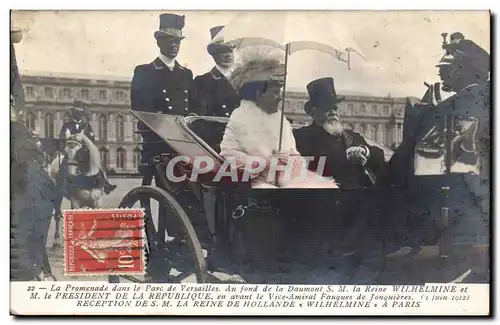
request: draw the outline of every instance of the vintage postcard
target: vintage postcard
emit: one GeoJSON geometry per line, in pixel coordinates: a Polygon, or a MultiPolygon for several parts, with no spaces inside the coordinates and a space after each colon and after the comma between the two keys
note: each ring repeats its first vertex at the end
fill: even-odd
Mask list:
{"type": "Polygon", "coordinates": [[[487,11],[39,11],[12,10],[10,32],[10,126],[11,130],[10,311],[14,315],[490,315],[490,178],[491,148],[490,55],[491,13],[487,11]]]}

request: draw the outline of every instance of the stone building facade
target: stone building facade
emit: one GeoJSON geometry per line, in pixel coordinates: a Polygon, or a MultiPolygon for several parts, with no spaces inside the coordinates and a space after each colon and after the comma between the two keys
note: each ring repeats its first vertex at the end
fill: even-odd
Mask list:
{"type": "MultiPolygon", "coordinates": [[[[111,78],[103,78],[63,75],[20,75],[24,90],[26,103],[23,112],[27,128],[37,132],[41,138],[57,138],[64,121],[68,120],[71,106],[74,100],[81,100],[89,103],[92,124],[101,156],[102,164],[110,171],[117,173],[136,173],[140,162],[140,136],[134,132],[137,121],[129,112],[130,106],[130,80],[111,78]]],[[[373,140],[390,147],[399,144],[401,140],[403,117],[405,98],[353,96],[347,95],[345,101],[340,104],[342,120],[346,127],[352,128],[373,140]]],[[[288,118],[299,124],[309,124],[311,119],[303,110],[304,104],[308,99],[307,92],[286,92],[285,111],[288,118]]]]}

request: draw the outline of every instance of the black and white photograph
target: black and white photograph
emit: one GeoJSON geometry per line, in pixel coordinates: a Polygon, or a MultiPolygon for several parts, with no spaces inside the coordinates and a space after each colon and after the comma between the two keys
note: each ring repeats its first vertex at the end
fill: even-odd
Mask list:
{"type": "Polygon", "coordinates": [[[263,10],[259,11],[167,10],[16,10],[10,12],[10,268],[11,294],[11,314],[184,314],[284,314],[354,314],[358,314],[483,315],[489,314],[491,149],[490,94],[492,13],[487,10],[364,10],[263,10]]]}

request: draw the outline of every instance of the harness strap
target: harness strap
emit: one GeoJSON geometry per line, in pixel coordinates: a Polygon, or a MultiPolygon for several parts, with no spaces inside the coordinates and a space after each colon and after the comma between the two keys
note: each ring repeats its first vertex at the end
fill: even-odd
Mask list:
{"type": "Polygon", "coordinates": [[[42,255],[42,264],[41,268],[44,274],[44,279],[42,280],[45,280],[49,278],[52,278],[53,281],[57,281],[56,277],[52,274],[52,272],[48,256],[47,251],[45,246],[41,251],[42,255]]]}

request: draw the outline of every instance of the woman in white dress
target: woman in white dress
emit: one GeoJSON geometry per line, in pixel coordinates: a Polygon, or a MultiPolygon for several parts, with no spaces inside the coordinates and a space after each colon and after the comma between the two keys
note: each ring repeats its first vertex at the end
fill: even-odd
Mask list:
{"type": "Polygon", "coordinates": [[[291,126],[287,119],[283,118],[283,126],[281,150],[279,144],[281,120],[280,103],[285,71],[278,56],[269,49],[260,47],[249,49],[241,55],[241,61],[230,77],[230,81],[242,100],[240,106],[233,111],[227,124],[221,145],[221,156],[226,159],[235,159],[238,168],[244,168],[250,166],[255,162],[264,163],[263,170],[251,174],[253,188],[271,188],[276,187],[299,188],[338,188],[334,181],[324,178],[313,172],[307,170],[305,162],[297,150],[291,126]],[[282,168],[276,168],[277,165],[286,165],[289,170],[285,172],[282,168]]]}

